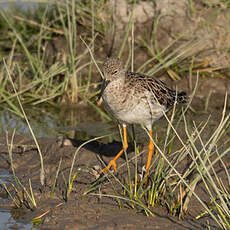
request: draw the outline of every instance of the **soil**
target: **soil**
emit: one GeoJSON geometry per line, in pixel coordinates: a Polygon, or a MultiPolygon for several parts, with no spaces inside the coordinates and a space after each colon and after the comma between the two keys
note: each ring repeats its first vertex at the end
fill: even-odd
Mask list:
{"type": "MultiPolygon", "coordinates": [[[[200,221],[195,221],[195,217],[202,210],[198,202],[194,200],[189,207],[189,211],[184,220],[181,220],[168,214],[165,208],[159,207],[154,208],[155,217],[147,217],[142,213],[129,207],[125,207],[120,210],[118,204],[115,199],[104,197],[100,198],[94,195],[87,195],[83,196],[83,194],[95,179],[88,168],[99,164],[97,157],[97,152],[110,149],[107,153],[111,153],[111,149],[116,150],[119,144],[115,143],[102,146],[95,142],[81,149],[78,155],[75,170],[82,169],[77,175],[74,185],[74,190],[70,195],[66,202],[63,198],[65,195],[65,185],[60,174],[57,186],[53,197],[50,197],[50,193],[59,161],[62,157],[62,164],[60,173],[65,175],[66,181],[68,178],[68,173],[76,147],[72,146],[60,146],[55,139],[39,139],[39,143],[44,157],[46,176],[46,186],[43,192],[39,181],[40,171],[40,163],[37,151],[33,146],[23,151],[20,147],[14,149],[13,157],[16,174],[25,185],[29,179],[31,179],[34,192],[38,207],[32,211],[24,207],[24,218],[30,220],[37,217],[50,210],[51,211],[42,218],[42,222],[39,226],[40,229],[135,229],[165,229],[170,227],[172,229],[205,229],[205,222],[208,218],[213,229],[218,229],[209,217],[204,218],[200,221]],[[93,148],[94,151],[88,150],[93,148]]],[[[14,140],[15,146],[30,146],[35,144],[28,137],[22,136],[16,136],[14,140]]],[[[8,150],[2,146],[0,151],[1,163],[1,167],[6,167],[10,170],[10,165],[8,157],[8,150]]],[[[110,187],[111,185],[101,187],[102,194],[114,194],[110,187]]],[[[128,173],[123,171],[119,173],[124,177],[128,173]]],[[[0,142],[5,143],[5,137],[1,137],[0,142]]],[[[119,159],[118,164],[124,163],[124,159],[119,159]]],[[[111,157],[104,157],[107,163],[111,157]]],[[[81,144],[74,141],[75,146],[81,144]]],[[[208,199],[202,195],[202,191],[200,191],[203,198],[208,199]]]]}
{"type": "MultiPolygon", "coordinates": [[[[114,141],[111,143],[104,144],[98,141],[94,141],[82,147],[77,156],[73,171],[78,172],[75,180],[73,184],[73,190],[66,201],[66,184],[68,180],[69,172],[75,151],[84,141],[75,139],[65,138],[43,138],[37,139],[43,155],[46,179],[45,186],[42,187],[40,183],[40,161],[37,149],[31,137],[23,135],[16,135],[13,140],[13,162],[16,175],[24,185],[28,188],[28,180],[31,179],[33,190],[37,204],[37,208],[29,209],[26,202],[22,204],[22,208],[18,209],[12,208],[13,215],[18,215],[19,210],[23,210],[23,217],[26,221],[30,221],[34,218],[38,217],[43,214],[42,222],[37,227],[41,229],[128,229],[133,230],[138,229],[207,229],[207,223],[214,229],[220,229],[208,215],[198,220],[194,219],[203,209],[196,199],[192,198],[186,215],[181,219],[175,217],[168,213],[166,206],[157,205],[152,209],[156,216],[147,217],[141,208],[133,209],[130,205],[124,204],[121,209],[116,199],[96,195],[94,194],[115,195],[111,185],[106,179],[101,183],[100,188],[86,195],[84,193],[96,179],[94,167],[102,167],[99,156],[107,163],[121,148],[121,143],[114,141]],[[52,198],[50,195],[60,159],[62,159],[62,161],[56,187],[52,198]]],[[[188,117],[198,122],[207,119],[211,112],[215,114],[214,119],[210,119],[209,128],[203,135],[204,139],[208,138],[215,128],[217,123],[221,116],[223,104],[224,95],[214,91],[210,86],[212,92],[210,106],[207,111],[196,115],[192,112],[188,112],[188,117]]],[[[0,167],[8,170],[12,173],[5,134],[0,137],[0,167]]],[[[205,102],[205,96],[207,92],[204,93],[203,87],[211,82],[201,80],[192,106],[196,110],[202,110],[205,102]]],[[[146,161],[147,149],[145,144],[141,144],[141,150],[142,154],[138,160],[138,166],[140,170],[146,161]]],[[[216,168],[218,175],[229,189],[229,185],[223,169],[221,165],[217,165],[216,168]]],[[[197,193],[204,201],[209,202],[209,196],[204,192],[203,185],[199,184],[196,190],[197,193]]],[[[119,169],[118,178],[122,181],[126,180],[128,175],[126,166],[119,169]]],[[[219,88],[226,86],[226,80],[218,80],[219,84],[214,87],[219,88]]],[[[167,126],[166,122],[163,118],[159,123],[163,130],[167,126]]],[[[131,146],[128,151],[129,159],[134,155],[133,150],[131,146]]],[[[230,170],[230,157],[225,160],[227,169],[230,170]]],[[[118,166],[122,165],[125,161],[123,157],[117,160],[118,166]]],[[[187,163],[186,159],[180,166],[181,170],[185,169],[187,163]]],[[[113,181],[118,192],[121,192],[121,188],[113,181]]],[[[230,112],[230,104],[228,101],[227,106],[227,112],[230,112]]],[[[163,135],[164,131],[158,130],[158,136],[163,135]]],[[[229,139],[229,132],[227,132],[225,137],[229,139]]],[[[134,171],[133,164],[131,164],[131,171],[134,171]]],[[[15,206],[10,201],[9,206],[15,206]]],[[[10,141],[12,136],[8,136],[10,141]]],[[[179,145],[175,144],[177,149],[179,145]]]]}

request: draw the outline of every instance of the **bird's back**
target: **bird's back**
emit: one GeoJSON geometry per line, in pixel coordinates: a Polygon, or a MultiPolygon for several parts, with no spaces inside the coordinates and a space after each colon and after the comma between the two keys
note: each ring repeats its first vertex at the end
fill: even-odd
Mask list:
{"type": "Polygon", "coordinates": [[[141,74],[132,72],[126,72],[124,88],[133,89],[133,93],[138,96],[139,95],[152,95],[152,103],[158,103],[163,106],[167,109],[171,109],[169,108],[172,107],[175,102],[182,103],[186,103],[187,99],[186,93],[181,91],[177,91],[169,88],[165,83],[156,78],[141,74]]]}

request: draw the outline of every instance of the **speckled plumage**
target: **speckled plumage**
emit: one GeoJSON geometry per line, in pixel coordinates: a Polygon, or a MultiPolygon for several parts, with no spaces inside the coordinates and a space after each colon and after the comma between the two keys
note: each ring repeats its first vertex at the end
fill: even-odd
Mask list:
{"type": "Polygon", "coordinates": [[[138,73],[129,72],[125,70],[120,60],[116,58],[108,58],[103,65],[104,81],[102,89],[102,98],[106,108],[113,116],[124,124],[140,124],[145,126],[148,130],[152,130],[152,124],[157,120],[174,105],[175,101],[182,103],[186,102],[186,92],[178,92],[167,87],[165,83],[153,77],[138,73]]]}

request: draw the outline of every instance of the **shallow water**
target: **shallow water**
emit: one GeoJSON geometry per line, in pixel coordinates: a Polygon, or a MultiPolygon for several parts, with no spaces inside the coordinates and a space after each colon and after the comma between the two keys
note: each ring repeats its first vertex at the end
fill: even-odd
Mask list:
{"type": "MultiPolygon", "coordinates": [[[[62,110],[56,111],[47,112],[34,109],[34,110],[31,109],[26,112],[31,126],[36,137],[37,138],[57,138],[58,136],[62,136],[79,140],[84,141],[93,138],[101,136],[106,136],[99,141],[106,144],[115,141],[120,141],[120,135],[118,123],[115,121],[110,121],[106,120],[98,113],[91,107],[80,107],[82,106],[74,108],[63,108],[62,110]]],[[[0,111],[0,134],[4,134],[7,130],[8,133],[13,133],[14,129],[17,134],[22,134],[29,135],[32,139],[31,133],[27,124],[25,120],[15,115],[8,111],[2,110],[4,111],[0,111]]],[[[135,136],[137,143],[143,143],[148,136],[145,131],[138,125],[134,127],[135,132],[135,136]]],[[[152,128],[157,129],[161,128],[161,130],[167,128],[167,123],[162,119],[157,122],[157,124],[152,128]]],[[[130,139],[133,135],[133,131],[130,125],[127,127],[130,139]]]]}
{"type": "Polygon", "coordinates": [[[5,184],[9,183],[10,179],[12,179],[12,175],[10,175],[8,171],[4,169],[0,169],[0,176],[1,182],[0,180],[1,183],[5,183],[5,184]]]}
{"type": "MultiPolygon", "coordinates": [[[[85,106],[86,107],[80,106],[72,108],[64,107],[54,110],[49,110],[34,108],[26,108],[25,110],[27,117],[35,135],[37,138],[44,137],[56,137],[59,135],[71,135],[72,131],[84,132],[88,133],[92,128],[92,135],[98,135],[99,129],[100,128],[97,124],[101,123],[102,120],[99,114],[97,114],[93,108],[85,106]]],[[[4,134],[6,130],[9,134],[13,132],[14,129],[17,134],[30,134],[29,128],[25,120],[19,117],[11,112],[7,110],[0,110],[0,134],[4,134]]]]}
{"type": "Polygon", "coordinates": [[[26,223],[21,220],[16,220],[13,218],[9,209],[0,209],[0,229],[3,230],[13,229],[18,230],[22,230],[20,229],[27,230],[31,230],[31,229],[35,230],[37,228],[34,228],[32,223],[26,223]]]}
{"type": "MultiPolygon", "coordinates": [[[[12,210],[6,206],[9,201],[7,196],[0,194],[0,229],[3,230],[13,229],[18,230],[22,229],[25,230],[31,230],[31,229],[35,230],[37,228],[34,228],[32,223],[29,223],[25,221],[23,221],[23,216],[20,217],[16,219],[17,218],[14,218],[11,212],[12,210]]],[[[7,184],[13,179],[12,175],[6,170],[4,169],[0,169],[0,186],[2,183],[7,184]]]]}
{"type": "MultiPolygon", "coordinates": [[[[102,120],[98,114],[90,107],[78,107],[76,108],[64,108],[54,111],[48,111],[41,109],[26,109],[26,113],[36,138],[54,138],[60,136],[67,136],[71,138],[75,138],[81,140],[85,140],[94,137],[107,134],[112,132],[114,124],[107,124],[98,120],[102,120]]],[[[1,197],[1,185],[0,188],[0,230],[11,229],[36,229],[32,223],[23,220],[23,215],[21,215],[19,210],[14,209],[14,214],[12,214],[12,210],[8,207],[9,197],[1,197]],[[18,216],[15,219],[14,216],[18,216]]],[[[27,124],[24,119],[21,118],[6,110],[0,110],[0,134],[5,135],[5,132],[11,133],[15,130],[16,134],[26,134],[32,137],[27,124]]],[[[7,184],[13,181],[13,176],[6,170],[0,168],[0,185],[2,183],[7,184]]]]}

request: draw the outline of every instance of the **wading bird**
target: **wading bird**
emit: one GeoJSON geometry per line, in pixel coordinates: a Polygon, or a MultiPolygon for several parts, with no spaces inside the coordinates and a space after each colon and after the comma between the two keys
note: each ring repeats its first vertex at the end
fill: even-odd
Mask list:
{"type": "MultiPolygon", "coordinates": [[[[148,148],[148,154],[147,163],[145,168],[148,175],[148,173],[151,162],[154,146],[152,139],[152,127],[153,123],[163,116],[165,112],[172,108],[175,102],[180,103],[186,102],[186,92],[179,92],[171,89],[164,83],[156,78],[139,73],[130,72],[125,69],[121,61],[117,58],[108,58],[103,65],[103,70],[104,78],[101,91],[102,99],[107,111],[111,113],[111,115],[121,122],[123,129],[123,140],[125,150],[128,147],[126,125],[129,124],[139,124],[145,126],[147,129],[150,137],[148,148]]],[[[123,154],[124,150],[123,148],[109,163],[100,173],[105,173],[112,167],[117,173],[116,160],[123,154]]]]}

